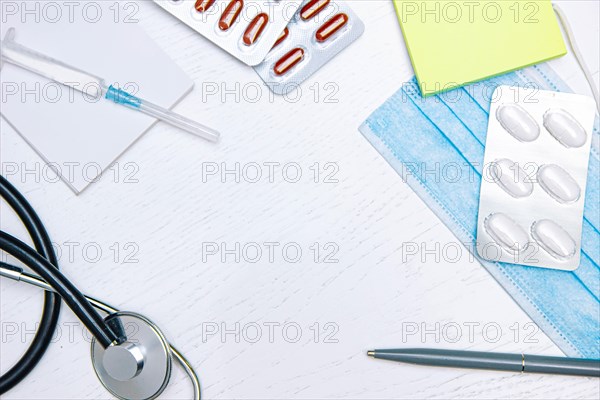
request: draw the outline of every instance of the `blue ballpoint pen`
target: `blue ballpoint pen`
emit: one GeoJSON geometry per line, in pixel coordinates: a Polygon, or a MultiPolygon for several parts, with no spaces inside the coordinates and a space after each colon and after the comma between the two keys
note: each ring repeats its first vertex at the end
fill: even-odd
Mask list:
{"type": "Polygon", "coordinates": [[[497,370],[528,373],[538,373],[600,377],[600,359],[586,359],[563,357],[484,352],[437,349],[408,348],[406,349],[388,349],[367,351],[367,355],[374,358],[406,363],[435,366],[497,370]]]}

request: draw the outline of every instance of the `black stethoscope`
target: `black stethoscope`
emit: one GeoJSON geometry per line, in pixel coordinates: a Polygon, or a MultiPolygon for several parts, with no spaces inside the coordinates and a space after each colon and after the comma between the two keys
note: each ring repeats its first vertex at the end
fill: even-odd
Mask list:
{"type": "Polygon", "coordinates": [[[0,378],[0,394],[5,393],[24,379],[40,360],[50,343],[57,325],[62,299],[92,334],[91,355],[94,369],[100,381],[109,392],[120,399],[154,399],[163,392],[170,380],[173,358],[177,361],[192,381],[195,399],[200,399],[200,384],[194,369],[182,354],[168,342],[164,335],[154,323],[138,313],[120,311],[100,301],[83,295],[58,269],[57,258],[48,235],[41,221],[25,198],[4,177],[0,176],[0,195],[16,213],[25,226],[34,244],[35,250],[4,231],[0,231],[0,248],[34,271],[37,275],[26,273],[20,268],[0,261],[0,276],[6,277],[43,288],[45,292],[43,311],[39,327],[29,348],[18,362],[0,378]],[[107,315],[102,316],[96,309],[107,315]]]}

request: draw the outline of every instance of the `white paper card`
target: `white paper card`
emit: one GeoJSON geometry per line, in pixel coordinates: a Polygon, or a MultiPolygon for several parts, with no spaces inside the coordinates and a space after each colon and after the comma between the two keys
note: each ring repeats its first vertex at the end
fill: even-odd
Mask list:
{"type": "MultiPolygon", "coordinates": [[[[193,83],[187,76],[145,33],[136,23],[135,14],[120,7],[118,2],[54,2],[50,10],[47,2],[28,1],[24,2],[10,2],[11,8],[2,7],[2,38],[10,27],[16,28],[16,42],[105,79],[107,84],[114,84],[160,106],[171,108],[193,87],[193,83]]],[[[47,163],[55,166],[64,181],[77,193],[96,180],[100,172],[107,168],[135,141],[157,121],[153,118],[103,99],[93,103],[80,93],[9,64],[5,64],[0,73],[2,87],[1,114],[47,163]]]]}

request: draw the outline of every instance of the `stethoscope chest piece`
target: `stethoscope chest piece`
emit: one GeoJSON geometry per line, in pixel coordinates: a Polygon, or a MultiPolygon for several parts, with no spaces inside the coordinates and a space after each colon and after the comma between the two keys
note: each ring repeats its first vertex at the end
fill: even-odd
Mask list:
{"type": "Polygon", "coordinates": [[[105,349],[93,338],[91,345],[91,354],[94,369],[100,381],[111,394],[121,399],[154,399],[162,393],[168,384],[171,374],[172,360],[170,346],[161,331],[150,321],[141,315],[129,312],[119,312],[108,317],[109,319],[118,317],[127,335],[127,341],[119,345],[112,345],[105,349]]]}

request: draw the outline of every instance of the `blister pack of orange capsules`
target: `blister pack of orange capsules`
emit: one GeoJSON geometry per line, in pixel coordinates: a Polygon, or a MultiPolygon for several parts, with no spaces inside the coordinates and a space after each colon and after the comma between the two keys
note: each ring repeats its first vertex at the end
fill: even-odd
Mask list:
{"type": "Polygon", "coordinates": [[[247,65],[254,66],[262,62],[288,23],[294,17],[303,0],[153,0],[161,7],[247,65]]]}
{"type": "Polygon", "coordinates": [[[364,24],[348,5],[346,1],[338,0],[305,0],[291,20],[287,27],[281,32],[273,47],[262,63],[254,67],[255,70],[273,92],[277,94],[285,94],[293,90],[311,75],[341,51],[361,36],[364,31],[364,24]]]}

